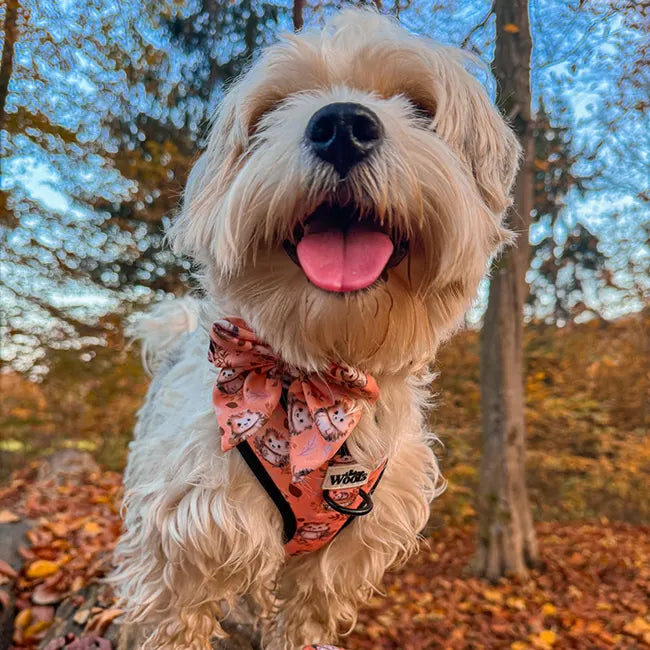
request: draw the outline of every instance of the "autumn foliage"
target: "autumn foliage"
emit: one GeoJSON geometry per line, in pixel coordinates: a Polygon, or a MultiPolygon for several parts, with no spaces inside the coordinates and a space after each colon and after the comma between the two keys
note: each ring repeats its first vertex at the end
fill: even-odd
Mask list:
{"type": "MultiPolygon", "coordinates": [[[[650,644],[650,614],[647,598],[650,588],[650,531],[648,423],[647,314],[610,323],[595,321],[574,327],[529,326],[526,333],[527,367],[528,478],[537,524],[543,565],[523,580],[502,580],[494,585],[471,576],[470,565],[475,548],[475,495],[480,439],[477,333],[467,331],[442,350],[438,360],[437,404],[430,421],[442,444],[438,451],[449,488],[435,503],[420,555],[385,579],[385,593],[372,597],[345,645],[349,650],[451,648],[640,648],[650,644]]],[[[112,350],[99,351],[92,361],[80,363],[74,352],[63,354],[44,381],[38,384],[12,373],[2,375],[2,454],[18,468],[0,491],[0,524],[28,521],[27,543],[20,550],[20,565],[16,571],[0,556],[0,597],[2,608],[15,598],[18,613],[13,622],[13,647],[35,649],[51,627],[58,602],[104,575],[119,528],[120,474],[68,459],[57,479],[40,458],[58,447],[89,450],[113,470],[121,467],[134,416],[147,384],[133,351],[115,356],[125,342],[117,337],[112,350]]],[[[78,629],[98,639],[120,614],[107,590],[96,607],[76,611],[78,629]]]]}
{"type": "MultiPolygon", "coordinates": [[[[347,650],[392,649],[422,650],[432,648],[510,648],[514,650],[562,648],[639,648],[650,643],[647,595],[650,584],[650,527],[610,522],[606,518],[590,523],[543,523],[538,526],[543,565],[524,580],[502,580],[495,585],[471,576],[468,567],[476,545],[474,525],[444,526],[431,531],[420,552],[407,566],[386,576],[385,593],[374,596],[360,615],[359,622],[346,642],[347,650]]],[[[0,583],[15,579],[14,590],[19,611],[13,622],[13,648],[35,649],[53,623],[57,602],[104,574],[109,565],[110,552],[119,529],[118,502],[120,494],[119,474],[88,469],[59,485],[36,472],[37,464],[16,475],[0,495],[0,521],[29,518],[34,524],[27,534],[31,547],[21,547],[23,565],[19,572],[0,561],[0,583]]],[[[81,597],[74,621],[90,638],[98,639],[122,612],[115,607],[110,589],[104,588],[100,607],[85,608],[81,597]]]]}

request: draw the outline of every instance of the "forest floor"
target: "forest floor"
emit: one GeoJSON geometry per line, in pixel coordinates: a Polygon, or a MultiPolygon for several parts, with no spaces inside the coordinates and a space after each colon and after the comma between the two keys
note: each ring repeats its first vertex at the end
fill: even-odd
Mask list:
{"type": "MultiPolygon", "coordinates": [[[[384,649],[417,650],[440,648],[510,648],[514,650],[560,648],[650,648],[650,527],[603,521],[561,523],[545,522],[537,525],[542,563],[526,580],[503,580],[495,584],[473,577],[469,568],[475,546],[474,526],[443,524],[422,543],[421,551],[404,567],[387,575],[383,593],[375,595],[362,611],[356,628],[343,642],[348,650],[384,649]]],[[[119,506],[122,479],[118,473],[92,470],[79,472],[70,481],[56,485],[35,463],[14,475],[9,485],[0,492],[0,522],[30,521],[27,537],[31,545],[20,548],[21,562],[16,572],[0,557],[0,584],[13,581],[12,591],[19,611],[13,622],[13,647],[34,650],[45,634],[62,598],[104,575],[120,527],[119,506]]],[[[110,595],[104,609],[80,613],[89,632],[101,635],[111,621],[122,613],[111,604],[110,595]]],[[[0,607],[7,607],[10,595],[3,596],[0,607]]]]}
{"type": "MultiPolygon", "coordinates": [[[[449,488],[433,503],[430,535],[419,554],[403,568],[387,575],[384,591],[371,599],[344,645],[349,650],[451,648],[650,648],[650,478],[648,337],[650,314],[642,314],[612,323],[596,322],[561,329],[536,324],[526,330],[527,480],[539,537],[542,565],[525,580],[493,584],[473,578],[469,569],[475,546],[475,504],[480,450],[478,335],[466,331],[441,350],[437,363],[437,405],[431,416],[431,427],[442,442],[437,451],[449,488]]],[[[0,522],[29,521],[29,549],[23,548],[16,576],[0,554],[0,620],[6,601],[15,593],[19,614],[13,623],[16,648],[33,649],[47,630],[57,602],[103,573],[120,525],[118,505],[121,491],[121,472],[135,412],[148,385],[135,355],[123,353],[124,341],[117,341],[91,364],[80,365],[77,352],[62,352],[45,381],[36,384],[15,373],[0,373],[0,467],[18,470],[0,472],[0,522]],[[81,484],[47,484],[48,473],[38,469],[41,459],[59,448],[90,451],[105,469],[80,467],[81,484]]],[[[103,612],[88,613],[87,626],[99,633],[117,613],[109,604],[103,612]]]]}

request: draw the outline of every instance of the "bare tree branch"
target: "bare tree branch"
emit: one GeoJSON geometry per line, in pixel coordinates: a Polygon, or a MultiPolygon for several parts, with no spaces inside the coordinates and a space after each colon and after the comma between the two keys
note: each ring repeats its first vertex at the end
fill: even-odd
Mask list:
{"type": "MultiPolygon", "coordinates": [[[[614,10],[610,10],[602,16],[593,21],[586,29],[582,37],[574,47],[564,56],[558,59],[548,61],[536,67],[536,72],[553,66],[571,59],[572,56],[582,49],[582,47],[596,27],[607,20],[616,13],[614,10]]],[[[544,35],[536,37],[544,43],[544,35]]]]}
{"type": "Polygon", "coordinates": [[[97,337],[101,335],[102,327],[90,325],[72,317],[64,311],[32,295],[25,294],[6,284],[3,286],[12,292],[15,296],[33,304],[45,311],[52,317],[69,325],[75,329],[78,336],[82,337],[91,336],[97,337]]]}
{"type": "Polygon", "coordinates": [[[461,44],[461,48],[466,48],[473,35],[478,31],[485,26],[491,17],[494,13],[495,9],[495,2],[493,1],[489,10],[485,17],[478,24],[474,26],[463,40],[461,44]]]}

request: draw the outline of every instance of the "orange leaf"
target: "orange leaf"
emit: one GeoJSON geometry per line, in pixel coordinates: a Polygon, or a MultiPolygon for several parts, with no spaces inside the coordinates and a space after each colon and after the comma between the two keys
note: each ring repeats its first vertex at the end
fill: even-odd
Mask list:
{"type": "Polygon", "coordinates": [[[519,33],[520,30],[519,30],[518,26],[513,23],[506,23],[504,26],[504,31],[512,34],[519,33]]]}
{"type": "Polygon", "coordinates": [[[517,610],[526,610],[526,603],[522,598],[510,597],[506,601],[506,605],[510,608],[517,610]]]}
{"type": "Polygon", "coordinates": [[[65,537],[68,533],[68,527],[65,523],[61,522],[49,522],[45,525],[58,537],[65,537]]]}
{"type": "Polygon", "coordinates": [[[115,608],[116,609],[110,609],[104,610],[92,617],[88,623],[84,631],[84,634],[92,634],[102,636],[114,619],[123,614],[124,610],[115,608]]]}
{"type": "Polygon", "coordinates": [[[8,609],[10,605],[10,597],[8,592],[4,590],[0,590],[0,607],[4,609],[8,609]]]}
{"type": "Polygon", "coordinates": [[[539,635],[540,640],[549,645],[552,645],[556,640],[556,635],[554,631],[550,630],[543,630],[539,635]]]}
{"type": "Polygon", "coordinates": [[[557,612],[557,610],[555,606],[551,603],[545,603],[542,608],[542,614],[545,616],[554,616],[557,612]]]}
{"type": "Polygon", "coordinates": [[[31,623],[32,619],[32,610],[28,608],[23,610],[18,613],[14,620],[14,630],[22,630],[26,628],[31,623]]]}
{"type": "Polygon", "coordinates": [[[83,526],[83,531],[88,534],[94,535],[98,534],[102,532],[101,526],[95,522],[89,521],[83,526]]]}
{"type": "Polygon", "coordinates": [[[6,561],[0,560],[0,574],[3,574],[11,578],[16,578],[18,574],[6,561]]]}
{"type": "Polygon", "coordinates": [[[547,629],[543,630],[536,636],[531,637],[532,642],[535,647],[545,650],[552,648],[556,641],[556,633],[552,630],[547,629]]]}
{"type": "Polygon", "coordinates": [[[642,637],[646,634],[650,632],[650,624],[641,617],[637,617],[631,622],[630,622],[624,626],[623,631],[630,635],[637,637],[642,637]]]}
{"type": "Polygon", "coordinates": [[[41,578],[46,577],[55,573],[60,569],[57,563],[47,560],[37,560],[30,565],[27,569],[26,574],[28,578],[41,578]]]}
{"type": "Polygon", "coordinates": [[[80,625],[84,625],[87,621],[90,615],[90,609],[80,609],[74,614],[73,618],[74,622],[80,625]]]}
{"type": "Polygon", "coordinates": [[[51,625],[51,622],[47,621],[40,621],[32,624],[27,627],[24,631],[23,638],[26,640],[37,636],[51,625]]]}
{"type": "Polygon", "coordinates": [[[12,523],[20,521],[20,517],[11,511],[7,509],[2,509],[4,510],[0,510],[0,524],[12,523]]]}
{"type": "Polygon", "coordinates": [[[500,603],[503,601],[503,597],[502,593],[496,590],[492,590],[486,589],[482,593],[485,599],[493,603],[500,603]]]}

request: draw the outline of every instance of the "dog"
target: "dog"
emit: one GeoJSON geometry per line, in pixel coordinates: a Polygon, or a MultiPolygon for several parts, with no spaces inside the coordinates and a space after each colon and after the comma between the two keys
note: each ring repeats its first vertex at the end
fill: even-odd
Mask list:
{"type": "MultiPolygon", "coordinates": [[[[289,34],[269,46],[225,95],[202,154],[190,173],[181,211],[168,232],[175,251],[195,260],[205,298],[170,301],[142,323],[144,352],[155,373],[135,431],[125,475],[124,530],[116,548],[113,581],[131,620],[154,625],[144,649],[208,649],[210,637],[225,636],[219,622],[240,601],[251,603],[263,626],[263,648],[293,650],[311,644],[331,644],[354,626],[357,609],[379,585],[386,570],[415,552],[433,499],[443,487],[426,422],[432,376],[429,370],[439,346],[458,329],[492,257],[513,238],[503,221],[519,159],[517,139],[468,67],[474,63],[468,54],[412,34],[390,18],[370,10],[347,9],[328,19],[323,30],[289,34]],[[317,442],[329,451],[346,435],[343,461],[384,473],[372,494],[373,511],[352,521],[317,551],[286,555],[282,516],[240,453],[220,446],[227,422],[218,405],[245,391],[239,369],[232,370],[218,345],[207,354],[215,322],[229,318],[224,336],[237,337],[244,323],[257,338],[249,347],[269,366],[269,349],[290,375],[320,378],[332,362],[344,367],[335,385],[358,396],[329,406],[331,434],[317,442]]],[[[268,424],[293,429],[290,439],[279,433],[263,448],[281,469],[288,447],[317,429],[319,416],[305,412],[308,397],[298,392],[290,397],[290,415],[268,424]]],[[[249,427],[267,426],[268,414],[230,401],[233,446],[249,427]]],[[[256,405],[281,388],[281,376],[269,371],[264,389],[255,393],[256,405]]],[[[306,523],[304,544],[328,535],[326,523],[306,523]]],[[[292,478],[294,491],[311,467],[292,478]]],[[[344,495],[327,502],[336,509],[344,495]]],[[[353,480],[369,472],[353,469],[353,480]]]]}

